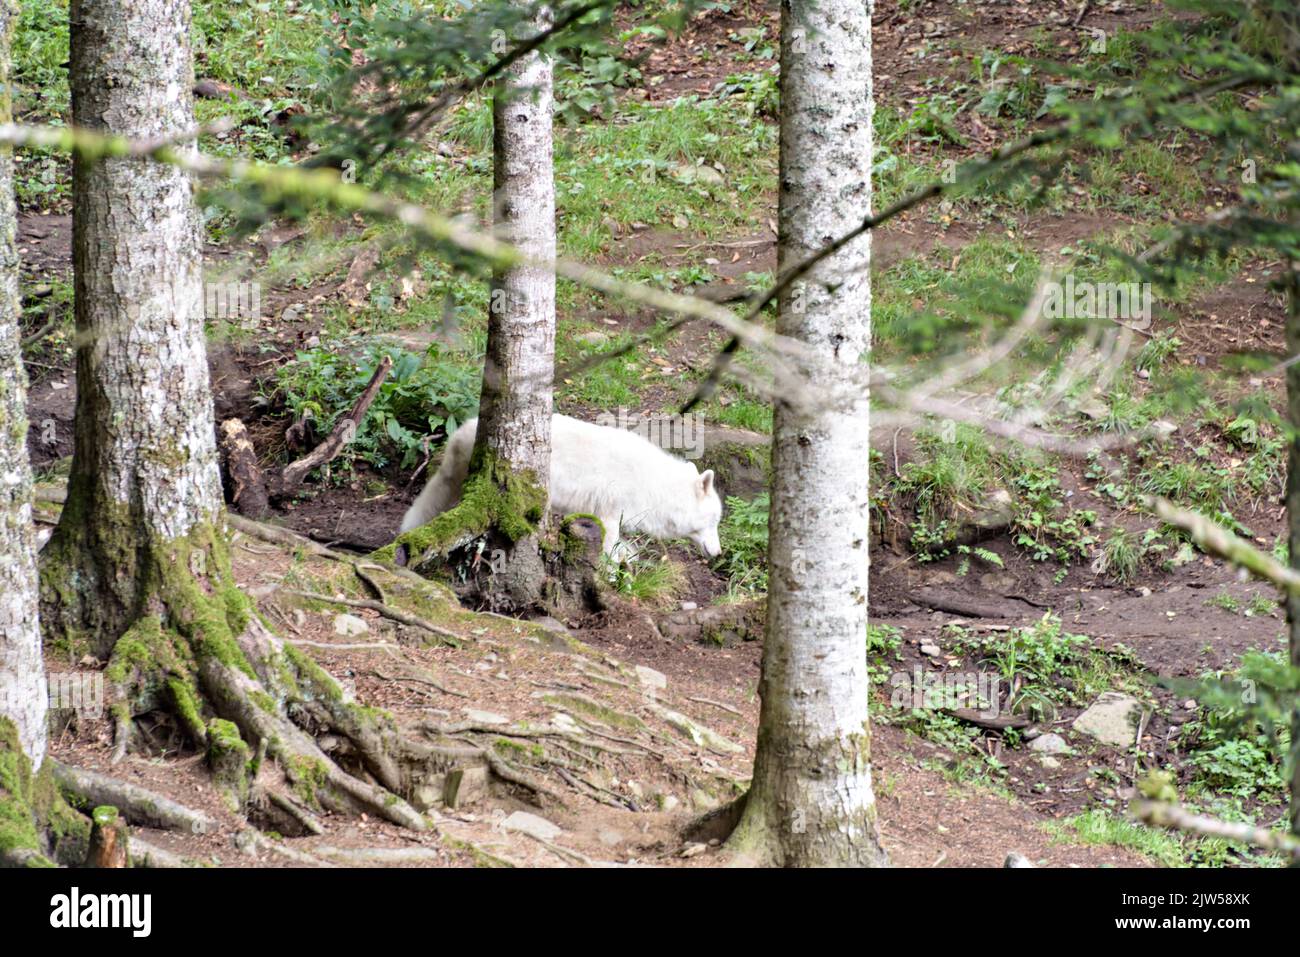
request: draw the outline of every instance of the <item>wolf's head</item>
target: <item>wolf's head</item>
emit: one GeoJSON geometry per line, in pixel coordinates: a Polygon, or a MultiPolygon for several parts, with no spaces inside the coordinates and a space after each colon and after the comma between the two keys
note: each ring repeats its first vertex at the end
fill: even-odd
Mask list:
{"type": "Polygon", "coordinates": [[[695,482],[693,509],[688,536],[704,555],[712,558],[722,554],[718,528],[722,513],[722,504],[715,487],[713,469],[699,474],[695,482]]]}

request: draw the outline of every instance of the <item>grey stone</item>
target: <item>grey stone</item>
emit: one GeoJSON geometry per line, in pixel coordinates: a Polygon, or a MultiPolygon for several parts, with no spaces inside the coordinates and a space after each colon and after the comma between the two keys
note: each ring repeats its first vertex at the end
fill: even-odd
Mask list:
{"type": "Polygon", "coordinates": [[[520,832],[545,841],[551,841],[563,833],[561,828],[548,820],[537,815],[521,811],[516,811],[504,819],[501,823],[502,829],[520,832]]]}
{"type": "Polygon", "coordinates": [[[1030,749],[1038,753],[1050,755],[1063,753],[1069,750],[1068,744],[1063,737],[1055,733],[1046,733],[1035,738],[1030,744],[1030,749]]]}
{"type": "Polygon", "coordinates": [[[1142,709],[1139,701],[1131,696],[1117,692],[1106,692],[1075,719],[1072,726],[1075,730],[1089,735],[1104,743],[1119,748],[1127,748],[1135,744],[1137,721],[1142,709]]]}
{"type": "Polygon", "coordinates": [[[467,708],[464,712],[468,720],[477,724],[494,725],[501,725],[508,724],[509,720],[507,717],[491,712],[471,708],[467,708]]]}
{"type": "Polygon", "coordinates": [[[365,620],[357,616],[349,614],[339,614],[334,619],[333,626],[336,634],[346,637],[355,637],[367,634],[369,630],[369,626],[365,620]]]}
{"type": "Polygon", "coordinates": [[[656,670],[642,665],[635,666],[635,672],[640,683],[643,687],[652,689],[663,690],[667,688],[667,679],[664,674],[656,670]]]}

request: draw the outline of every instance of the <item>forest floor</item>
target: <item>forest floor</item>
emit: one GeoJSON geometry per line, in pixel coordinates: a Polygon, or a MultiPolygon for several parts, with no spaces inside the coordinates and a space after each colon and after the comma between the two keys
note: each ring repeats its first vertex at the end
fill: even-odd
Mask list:
{"type": "MultiPolygon", "coordinates": [[[[872,548],[873,765],[883,838],[895,863],[910,866],[996,866],[1012,850],[1046,866],[1276,863],[1225,842],[1172,836],[1129,822],[1122,813],[1145,769],[1171,769],[1188,804],[1268,824],[1283,814],[1279,773],[1259,740],[1229,739],[1186,690],[1158,683],[1235,670],[1246,652],[1281,650],[1284,624],[1272,593],[1161,530],[1134,502],[1142,490],[1222,511],[1267,549],[1283,535],[1280,446],[1266,421],[1239,411],[1250,399],[1278,408],[1280,376],[1232,377],[1225,358],[1247,351],[1282,354],[1282,302],[1267,284],[1276,264],[1244,259],[1159,305],[1147,344],[1102,396],[1106,408],[1073,426],[1124,432],[1163,418],[1178,426],[1171,440],[1090,459],[1002,456],[965,437],[946,445],[924,431],[873,435],[880,534],[872,548]],[[891,692],[918,671],[937,675],[1007,674],[1028,727],[994,731],[946,712],[891,704],[891,692]],[[1136,746],[1103,744],[1073,724],[1106,691],[1131,695],[1141,716],[1136,746]],[[1017,515],[965,550],[927,545],[941,521],[960,522],[1004,490],[1017,502],[1017,515]],[[1208,400],[1186,410],[1169,403],[1163,375],[1191,368],[1213,379],[1208,400]],[[938,509],[925,512],[922,477],[935,464],[959,465],[938,509]],[[1119,541],[1138,556],[1121,582],[1113,571],[1119,541]],[[1031,524],[1020,504],[1046,502],[1047,517],[1031,524]],[[1064,749],[1036,751],[1032,741],[1055,732],[1064,749]]],[[[608,862],[698,866],[728,862],[724,849],[693,847],[683,830],[697,815],[740,791],[752,764],[761,644],[741,629],[716,641],[680,628],[685,613],[762,597],[761,559],[741,522],[764,487],[745,467],[771,427],[766,404],[732,384],[703,406],[704,418],[739,445],[720,473],[730,501],[723,546],[750,559],[712,564],[674,544],[615,578],[605,612],[540,628],[464,611],[441,623],[465,637],[461,647],[434,646],[375,613],[287,600],[283,588],[330,581],[329,562],[237,536],[236,573],[269,617],[366,703],[388,708],[403,724],[431,715],[504,728],[501,748],[527,748],[537,728],[573,727],[631,753],[581,759],[599,790],[574,788],[553,768],[546,778],[568,799],[540,809],[496,787],[462,807],[432,811],[438,833],[416,835],[375,820],[323,817],[329,833],[275,841],[323,862],[358,862],[337,849],[418,849],[421,864],[608,862]],[[505,823],[517,811],[540,815],[559,829],[540,841],[505,823]],[[366,621],[364,634],[343,638],[334,627],[342,611],[366,621]],[[720,736],[684,733],[665,707],[720,736]]],[[[297,456],[284,432],[312,403],[322,419],[349,405],[375,347],[429,357],[435,378],[400,380],[377,406],[396,425],[363,441],[273,520],[317,541],[362,551],[386,544],[438,456],[423,440],[407,392],[443,389],[439,418],[462,416],[482,352],[482,284],[459,277],[383,229],[328,219],[267,227],[245,240],[216,212],[210,220],[209,275],[260,282],[260,315],[213,324],[210,361],[218,416],[245,420],[267,465],[297,456]]],[[[715,296],[760,285],[775,272],[775,126],[769,112],[777,29],[776,4],[749,1],[703,13],[678,42],[649,54],[605,108],[558,134],[557,171],[563,250],[634,278],[715,296]]],[[[1100,30],[1121,57],[1124,37],[1170,15],[1157,3],[879,1],[876,6],[877,207],[958,162],[1032,128],[1046,86],[1031,58],[1079,59],[1100,30]]],[[[1089,157],[1037,208],[1016,199],[978,197],[911,212],[874,236],[874,324],[881,358],[914,363],[899,345],[913,316],[967,308],[973,286],[987,275],[1024,287],[1041,267],[1111,243],[1129,249],[1153,228],[1231,199],[1197,169],[1195,143],[1144,143],[1089,157]]],[[[43,479],[56,483],[71,451],[74,391],[66,171],[41,165],[30,172],[19,231],[33,331],[63,317],[30,351],[31,452],[43,479]]],[[[237,851],[233,838],[246,825],[221,807],[200,760],[158,727],[160,750],[109,769],[109,722],[68,716],[52,752],[66,762],[109,771],[209,811],[222,825],[209,835],[151,834],[149,839],[197,861],[247,867],[295,863],[279,850],[237,851]]],[[[559,410],[587,417],[621,408],[671,414],[691,395],[723,340],[716,331],[693,323],[676,336],[559,383],[559,410]]],[[[436,133],[421,201],[484,216],[484,103],[472,102],[436,133]]],[[[613,307],[562,283],[559,352],[562,367],[656,328],[656,317],[613,307]]],[[[242,89],[269,79],[276,107],[295,94],[293,71],[271,62],[278,44],[295,45],[292,22],[271,27],[250,11],[224,25],[230,33],[267,31],[266,61],[239,67],[214,39],[199,70],[242,89]]],[[[241,110],[238,131],[209,149],[300,157],[307,145],[267,133],[266,111],[203,101],[205,111],[241,110]]],[[[49,661],[51,670],[93,670],[98,663],[49,661]]]]}

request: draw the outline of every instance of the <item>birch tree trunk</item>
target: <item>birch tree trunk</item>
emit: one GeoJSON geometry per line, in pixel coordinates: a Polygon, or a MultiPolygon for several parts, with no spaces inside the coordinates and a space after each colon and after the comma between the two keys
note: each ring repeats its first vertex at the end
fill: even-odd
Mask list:
{"type": "MultiPolygon", "coordinates": [[[[793,866],[880,866],[887,862],[879,841],[870,767],[869,690],[865,646],[868,581],[868,402],[866,394],[846,407],[821,409],[803,416],[778,403],[774,420],[767,627],[761,685],[761,716],[753,781],[730,845],[753,863],[793,866]]],[[[779,271],[786,270],[857,224],[870,209],[872,144],[871,9],[863,0],[786,0],[782,5],[779,271]]],[[[849,381],[868,351],[870,334],[869,233],[823,263],[808,282],[795,283],[779,302],[778,332],[805,342],[849,381]]]]}
{"type": "MultiPolygon", "coordinates": [[[[26,447],[26,375],[21,352],[19,277],[19,262],[16,245],[17,218],[14,194],[14,162],[11,148],[0,149],[0,720],[13,722],[18,744],[36,771],[41,767],[46,749],[48,700],[38,619],[38,584],[32,521],[31,475],[26,447]]],[[[12,115],[10,87],[12,33],[18,13],[14,0],[0,0],[0,122],[9,123],[12,115]]]]}
{"type": "MultiPolygon", "coordinates": [[[[523,265],[495,274],[492,283],[485,364],[474,462],[504,493],[516,485],[516,494],[505,494],[505,503],[526,502],[536,531],[545,528],[548,511],[555,326],[555,275],[549,268],[523,265]],[[531,487],[531,493],[518,494],[519,485],[531,487]]],[[[534,52],[509,68],[498,83],[494,99],[494,214],[497,237],[512,243],[529,256],[548,262],[556,253],[555,200],[553,172],[552,64],[549,58],[534,52]]],[[[504,564],[495,569],[510,605],[526,608],[539,600],[546,573],[533,534],[508,543],[504,564]]],[[[536,24],[541,29],[550,21],[545,11],[536,24]]]]}
{"type": "MultiPolygon", "coordinates": [[[[175,561],[174,545],[212,524],[221,503],[204,332],[200,226],[191,183],[185,172],[153,161],[120,158],[76,163],[73,182],[75,310],[78,341],[76,435],[67,504],[43,560],[42,589],[48,629],[69,638],[83,638],[102,656],[141,613],[159,581],[159,564],[175,561]]],[[[71,73],[73,121],[78,127],[141,139],[179,139],[194,129],[189,0],[72,0],[71,73]]],[[[188,557],[191,572],[206,575],[208,544],[194,540],[199,552],[188,557]]]]}

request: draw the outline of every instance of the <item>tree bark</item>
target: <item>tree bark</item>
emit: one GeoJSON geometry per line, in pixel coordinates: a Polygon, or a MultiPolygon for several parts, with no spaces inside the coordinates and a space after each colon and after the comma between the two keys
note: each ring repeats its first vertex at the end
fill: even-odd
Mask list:
{"type": "MultiPolygon", "coordinates": [[[[39,770],[46,752],[48,699],[38,619],[38,589],[32,519],[32,488],[30,467],[26,447],[26,375],[21,352],[19,262],[16,244],[17,219],[14,192],[14,162],[11,148],[0,149],[0,716],[14,723],[18,741],[34,772],[39,770]]],[[[0,122],[10,123],[12,115],[10,88],[12,34],[18,13],[14,0],[0,0],[0,122]]]]}
{"type": "MultiPolygon", "coordinates": [[[[756,863],[795,866],[880,866],[887,862],[879,841],[870,767],[869,688],[865,649],[868,579],[868,403],[865,395],[802,415],[779,403],[775,410],[769,552],[770,583],[761,693],[760,730],[752,785],[729,845],[756,863]]],[[[785,0],[782,5],[779,271],[786,270],[857,224],[870,206],[872,142],[871,9],[863,0],[785,0]]],[[[801,340],[843,374],[839,384],[848,391],[870,344],[869,233],[821,264],[809,281],[795,283],[779,301],[778,333],[801,340]]]]}
{"type": "MultiPolygon", "coordinates": [[[[525,264],[494,274],[490,298],[488,335],[473,467],[499,485],[504,502],[525,499],[538,512],[535,527],[540,532],[546,525],[550,463],[555,324],[555,275],[549,268],[525,264]],[[512,495],[506,485],[522,483],[531,487],[535,494],[512,495]]],[[[549,262],[556,253],[552,118],[552,65],[549,58],[534,52],[505,70],[494,94],[494,212],[497,237],[514,244],[529,257],[549,262]]],[[[521,608],[538,603],[546,575],[535,534],[506,544],[505,560],[494,568],[509,604],[521,608]]],[[[549,12],[543,12],[536,25],[543,30],[549,21],[549,12]]]]}
{"type": "MultiPolygon", "coordinates": [[[[221,502],[204,331],[200,225],[189,176],[171,166],[134,158],[76,161],[73,180],[75,308],[78,341],[76,435],[67,503],[43,561],[42,596],[48,631],[67,637],[85,636],[101,656],[143,611],[168,545],[213,522],[221,502]]],[[[73,124],[90,130],[148,140],[183,139],[194,129],[189,0],[72,0],[71,75],[73,124]]]]}
{"type": "MultiPolygon", "coordinates": [[[[1286,503],[1288,522],[1288,562],[1291,568],[1300,571],[1300,366],[1294,363],[1288,366],[1286,374],[1287,394],[1287,421],[1293,432],[1289,440],[1286,503]]],[[[1300,350],[1300,262],[1290,262],[1288,278],[1288,312],[1285,332],[1288,355],[1296,355],[1300,350]]],[[[1290,665],[1300,669],[1300,596],[1288,592],[1286,599],[1290,665]]],[[[1295,761],[1292,767],[1290,817],[1291,833],[1300,838],[1300,761],[1295,761]]],[[[1293,748],[1300,740],[1300,701],[1293,705],[1291,736],[1293,748]]]]}

